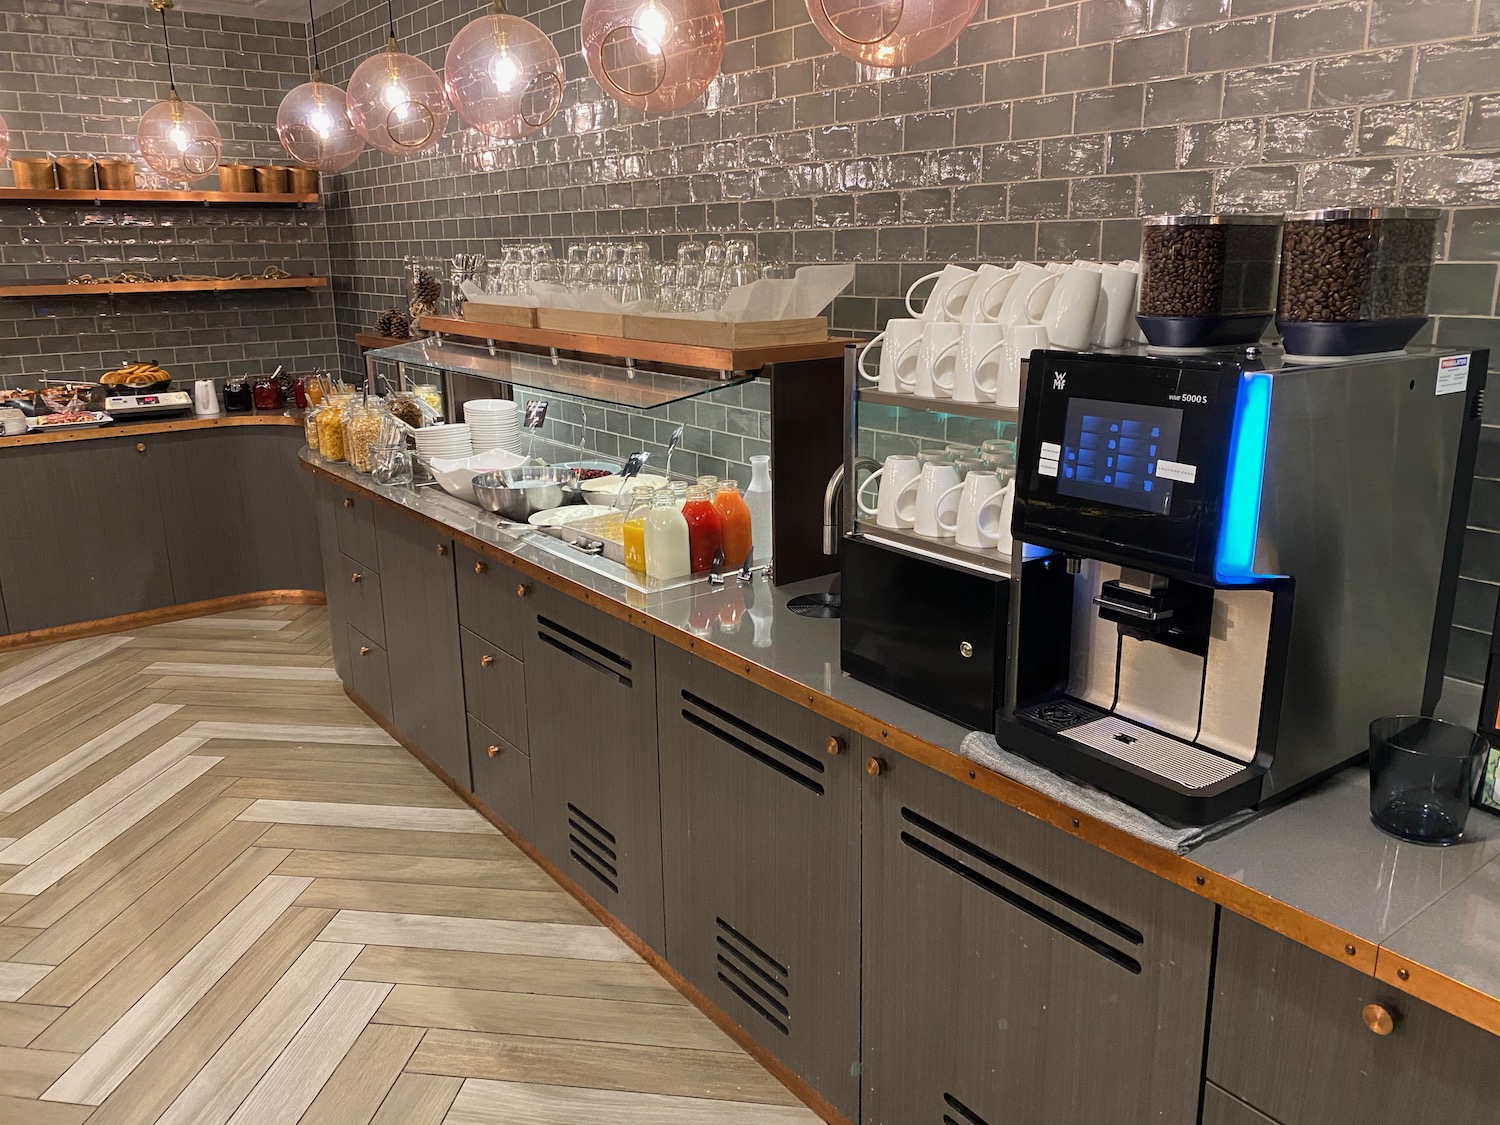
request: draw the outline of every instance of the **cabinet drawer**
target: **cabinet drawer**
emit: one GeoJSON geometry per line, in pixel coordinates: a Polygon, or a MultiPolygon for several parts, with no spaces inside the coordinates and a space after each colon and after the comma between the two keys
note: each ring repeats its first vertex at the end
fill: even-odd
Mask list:
{"type": "Polygon", "coordinates": [[[1278,1125],[1274,1121],[1208,1082],[1205,1086],[1203,1125],[1278,1125]]]}
{"type": "Polygon", "coordinates": [[[392,704],[388,662],[386,650],[351,625],[348,630],[350,659],[352,667],[352,690],[389,722],[392,714],[392,704]]]}
{"type": "Polygon", "coordinates": [[[380,574],[341,553],[342,571],[338,581],[347,593],[343,601],[349,624],[379,645],[386,645],[380,574]]]}
{"type": "Polygon", "coordinates": [[[1493,1125],[1500,1102],[1500,1038],[1252,922],[1226,911],[1221,921],[1207,1071],[1212,1082],[1283,1125],[1360,1125],[1373,1121],[1440,1121],[1445,1125],[1493,1125]],[[1363,1022],[1363,1008],[1374,1002],[1395,1015],[1395,1031],[1383,1036],[1372,1033],[1363,1022]]]}
{"type": "Polygon", "coordinates": [[[517,658],[522,658],[526,603],[524,595],[518,595],[518,589],[531,584],[519,572],[467,549],[459,549],[456,560],[460,623],[466,628],[517,658]]]}
{"type": "Polygon", "coordinates": [[[374,506],[369,500],[345,494],[340,497],[337,507],[336,525],[339,550],[345,555],[367,568],[376,569],[379,563],[374,524],[374,506]]]}
{"type": "Polygon", "coordinates": [[[507,824],[529,840],[533,835],[532,812],[531,767],[529,758],[471,714],[468,718],[469,747],[474,794],[507,824]]]}
{"type": "Polygon", "coordinates": [[[524,751],[528,748],[524,668],[522,663],[466,628],[461,628],[463,673],[467,710],[512,745],[524,751]]]}

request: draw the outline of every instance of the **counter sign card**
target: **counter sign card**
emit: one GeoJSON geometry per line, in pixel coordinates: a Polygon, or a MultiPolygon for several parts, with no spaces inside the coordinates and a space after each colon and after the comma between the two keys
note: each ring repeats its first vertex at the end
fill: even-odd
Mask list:
{"type": "Polygon", "coordinates": [[[524,427],[534,429],[539,427],[544,423],[548,408],[548,402],[544,400],[528,400],[525,405],[524,418],[524,427]]]}

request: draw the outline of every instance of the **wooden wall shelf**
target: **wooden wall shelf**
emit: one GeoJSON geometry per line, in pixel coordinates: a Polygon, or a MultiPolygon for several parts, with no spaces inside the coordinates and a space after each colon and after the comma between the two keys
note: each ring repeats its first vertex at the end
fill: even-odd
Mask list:
{"type": "Polygon", "coordinates": [[[471,341],[536,348],[549,348],[592,356],[649,362],[710,371],[755,371],[767,365],[829,359],[841,356],[846,346],[861,341],[837,338],[810,343],[734,349],[653,341],[535,328],[513,327],[446,317],[429,316],[420,318],[416,326],[422,330],[471,341]]]}
{"type": "Polygon", "coordinates": [[[184,292],[203,292],[274,289],[303,289],[326,288],[330,282],[324,277],[294,277],[275,279],[261,278],[196,281],[117,283],[74,285],[64,283],[0,285],[0,299],[69,296],[89,297],[94,296],[184,292]]]}
{"type": "Polygon", "coordinates": [[[115,203],[123,204],[140,203],[199,205],[316,205],[321,197],[316,193],[250,193],[183,190],[108,190],[100,189],[78,190],[0,187],[0,203],[40,202],[98,204],[115,203]]]}

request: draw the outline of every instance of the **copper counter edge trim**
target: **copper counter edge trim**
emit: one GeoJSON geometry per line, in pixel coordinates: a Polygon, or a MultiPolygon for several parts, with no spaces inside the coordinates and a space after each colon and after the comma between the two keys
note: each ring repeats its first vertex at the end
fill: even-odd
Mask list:
{"type": "Polygon", "coordinates": [[[135,422],[123,421],[90,429],[60,431],[52,433],[36,432],[0,438],[0,449],[24,448],[69,442],[130,437],[198,429],[229,428],[252,426],[304,426],[302,418],[278,414],[250,414],[135,422]]]}
{"type": "Polygon", "coordinates": [[[797,1099],[829,1125],[854,1125],[819,1093],[754,1040],[742,1027],[685,978],[669,963],[537,850],[529,840],[509,825],[474,794],[463,787],[348,686],[343,687],[346,695],[360,710],[448,788],[498,830],[604,926],[622,940],[625,944],[746,1052],[797,1099]]]}
{"type": "Polygon", "coordinates": [[[1500,1035],[1500,1000],[1484,993],[1473,987],[1385,948],[1380,948],[1374,976],[1382,982],[1408,995],[1431,1004],[1456,1017],[1493,1034],[1500,1035]],[[1408,976],[1404,980],[1398,975],[1403,972],[1408,976]]]}
{"type": "Polygon", "coordinates": [[[207,616],[237,609],[274,605],[326,605],[326,596],[322,591],[304,590],[266,590],[168,606],[149,610],[0,636],[0,652],[69,640],[110,634],[175,621],[207,616]]]}
{"type": "Polygon", "coordinates": [[[537,565],[349,481],[312,462],[302,461],[304,469],[372,502],[422,522],[468,548],[492,558],[585,603],[793,702],[1029,815],[1340,962],[1372,976],[1375,972],[1377,945],[1182,856],[1150,844],[941,747],[892,726],[832,698],[537,565]]]}

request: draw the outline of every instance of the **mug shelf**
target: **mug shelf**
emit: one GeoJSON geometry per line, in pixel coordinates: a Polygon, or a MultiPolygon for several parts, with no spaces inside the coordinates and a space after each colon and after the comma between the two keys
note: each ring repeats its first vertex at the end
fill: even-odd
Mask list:
{"type": "Polygon", "coordinates": [[[884,543],[905,551],[924,555],[971,570],[995,576],[1013,577],[1013,560],[997,551],[983,551],[958,546],[953,537],[931,538],[907,529],[892,529],[878,525],[875,521],[861,515],[856,524],[857,534],[867,540],[884,543]]]}
{"type": "Polygon", "coordinates": [[[861,387],[858,392],[859,402],[908,409],[923,410],[936,413],[982,418],[1001,422],[1016,423],[1019,419],[1019,409],[1002,407],[991,403],[978,403],[956,402],[950,399],[929,398],[908,394],[894,394],[861,387]]]}

